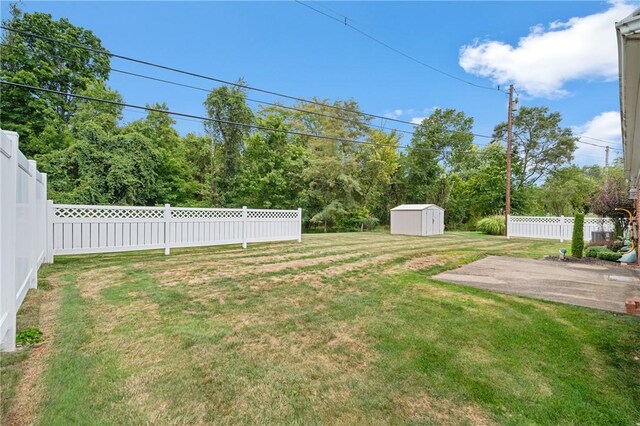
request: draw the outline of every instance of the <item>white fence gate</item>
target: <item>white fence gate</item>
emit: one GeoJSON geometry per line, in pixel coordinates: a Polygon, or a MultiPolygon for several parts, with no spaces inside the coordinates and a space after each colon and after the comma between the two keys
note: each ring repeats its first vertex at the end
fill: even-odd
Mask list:
{"type": "Polygon", "coordinates": [[[40,266],[48,257],[46,204],[47,188],[47,175],[37,172],[35,161],[28,161],[18,148],[18,136],[15,132],[0,131],[0,350],[11,350],[15,349],[16,325],[16,313],[23,301],[28,290],[37,286],[37,274],[40,266]]]}
{"type": "Polygon", "coordinates": [[[302,221],[302,210],[276,210],[239,208],[235,209],[209,208],[156,207],[139,207],[54,204],[47,200],[47,175],[37,171],[35,162],[27,160],[18,148],[18,134],[0,129],[0,350],[14,351],[16,334],[16,313],[30,288],[37,288],[37,271],[43,262],[53,263],[53,255],[115,252],[135,250],[163,249],[168,256],[172,247],[190,247],[241,243],[245,249],[248,243],[292,240],[301,241],[302,221]]]}
{"type": "MultiPolygon", "coordinates": [[[[514,237],[550,239],[556,239],[561,242],[572,239],[574,223],[574,217],[567,217],[563,216],[557,217],[529,216],[508,216],[507,238],[514,237]]],[[[608,218],[584,218],[584,241],[591,241],[591,233],[600,231],[609,232],[614,232],[614,224],[612,220],[608,218]]]]}
{"type": "Polygon", "coordinates": [[[75,205],[62,205],[50,203],[48,208],[51,219],[51,235],[53,254],[75,254],[157,249],[163,248],[167,255],[173,247],[190,247],[241,243],[245,248],[247,243],[292,240],[301,241],[302,217],[302,210],[274,210],[258,209],[192,208],[172,207],[168,204],[163,207],[142,207],[75,205]]]}

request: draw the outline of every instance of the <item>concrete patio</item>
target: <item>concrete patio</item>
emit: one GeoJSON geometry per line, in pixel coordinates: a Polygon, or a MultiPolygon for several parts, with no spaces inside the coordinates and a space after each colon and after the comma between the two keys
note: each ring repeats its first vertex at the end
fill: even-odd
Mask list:
{"type": "Polygon", "coordinates": [[[625,307],[625,300],[631,297],[640,295],[640,272],[634,268],[615,265],[589,264],[562,262],[506,257],[491,256],[454,270],[442,273],[432,277],[438,280],[500,292],[525,296],[575,305],[622,313],[626,312],[625,307]]]}

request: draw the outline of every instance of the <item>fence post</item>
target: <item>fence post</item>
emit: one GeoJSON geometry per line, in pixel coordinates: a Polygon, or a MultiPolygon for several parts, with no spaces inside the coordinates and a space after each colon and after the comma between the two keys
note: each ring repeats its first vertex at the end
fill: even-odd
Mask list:
{"type": "Polygon", "coordinates": [[[46,255],[46,263],[54,263],[54,219],[55,215],[54,204],[52,200],[47,200],[46,207],[46,242],[47,246],[46,255]]]}
{"type": "Polygon", "coordinates": [[[165,243],[164,254],[169,256],[170,252],[170,230],[171,212],[171,208],[170,204],[164,204],[164,235],[165,243]]]}
{"type": "Polygon", "coordinates": [[[511,215],[507,215],[506,224],[506,231],[507,229],[506,235],[507,239],[510,239],[511,223],[511,215]]]}
{"type": "Polygon", "coordinates": [[[0,200],[2,204],[0,211],[0,301],[5,302],[0,304],[0,319],[5,315],[6,326],[2,327],[5,331],[4,335],[0,334],[0,349],[7,351],[14,351],[16,340],[16,314],[17,310],[16,295],[16,246],[17,240],[16,225],[16,209],[18,140],[18,136],[16,132],[0,131],[0,157],[6,157],[0,159],[4,164],[0,171],[2,178],[0,182],[0,200]]]}
{"type": "Polygon", "coordinates": [[[245,249],[247,248],[247,234],[246,230],[247,214],[247,207],[243,205],[242,210],[242,248],[245,249]]]}
{"type": "Polygon", "coordinates": [[[560,218],[559,227],[560,225],[560,242],[564,242],[564,233],[565,223],[565,219],[564,215],[561,215],[560,218]]]}
{"type": "Polygon", "coordinates": [[[298,208],[298,226],[299,224],[298,233],[298,242],[302,242],[302,208],[298,208]]]}

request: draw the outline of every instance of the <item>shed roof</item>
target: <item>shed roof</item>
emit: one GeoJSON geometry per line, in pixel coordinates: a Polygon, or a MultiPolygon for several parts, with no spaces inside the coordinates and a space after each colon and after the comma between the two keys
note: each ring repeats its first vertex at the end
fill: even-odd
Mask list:
{"type": "Polygon", "coordinates": [[[404,204],[391,209],[393,211],[419,211],[432,208],[443,210],[445,210],[444,209],[434,204],[404,204]]]}

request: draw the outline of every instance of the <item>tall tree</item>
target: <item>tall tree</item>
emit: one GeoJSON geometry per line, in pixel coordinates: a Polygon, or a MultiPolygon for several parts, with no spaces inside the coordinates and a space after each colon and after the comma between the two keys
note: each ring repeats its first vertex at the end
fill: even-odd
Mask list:
{"type": "Polygon", "coordinates": [[[555,216],[566,215],[572,215],[576,212],[587,212],[591,201],[602,181],[593,177],[588,172],[594,170],[575,166],[569,166],[552,172],[541,187],[540,194],[541,202],[545,209],[545,212],[555,216]]]}
{"type": "Polygon", "coordinates": [[[189,167],[186,160],[186,149],[178,133],[173,127],[175,122],[168,113],[161,111],[169,111],[165,102],[148,105],[154,111],[149,111],[144,119],[138,120],[131,123],[126,127],[147,137],[154,145],[155,150],[159,153],[160,159],[156,170],[157,178],[154,196],[157,204],[169,203],[176,205],[192,204],[198,185],[191,178],[189,167]]]}
{"type": "MultiPolygon", "coordinates": [[[[76,94],[86,90],[91,83],[103,84],[108,78],[110,70],[110,61],[107,55],[93,52],[20,34],[15,32],[5,31],[0,46],[0,75],[4,80],[76,94]]],[[[47,125],[61,129],[65,123],[69,123],[77,108],[78,101],[72,97],[46,93],[31,93],[28,89],[6,86],[0,99],[0,120],[5,128],[18,131],[21,136],[21,149],[28,155],[43,153],[44,146],[31,147],[31,139],[42,133],[47,125]]],[[[104,50],[99,39],[90,31],[73,25],[66,19],[54,20],[51,15],[42,13],[24,13],[15,5],[11,5],[11,19],[3,21],[3,25],[10,28],[86,46],[93,49],[104,50]]]]}
{"type": "Polygon", "coordinates": [[[383,203],[383,195],[389,191],[393,179],[399,168],[399,155],[398,150],[399,146],[400,136],[394,131],[388,134],[381,130],[371,130],[368,139],[371,144],[361,146],[357,156],[358,168],[359,172],[358,177],[361,187],[362,204],[371,212],[386,216],[386,210],[390,207],[383,203]]]}
{"type": "MultiPolygon", "coordinates": [[[[204,103],[208,116],[215,121],[205,122],[205,128],[211,139],[211,157],[214,173],[219,169],[221,173],[212,180],[211,199],[214,205],[224,205],[232,202],[235,183],[240,165],[241,155],[245,139],[250,133],[248,127],[231,123],[251,124],[253,120],[253,113],[246,103],[246,93],[243,88],[236,86],[231,87],[223,86],[211,90],[204,103]],[[216,147],[221,147],[220,166],[216,168],[216,147]]],[[[244,80],[240,79],[238,84],[244,84],[244,80]]]]}
{"type": "Polygon", "coordinates": [[[430,116],[424,119],[414,132],[408,151],[405,163],[408,189],[410,193],[410,202],[431,202],[438,203],[446,207],[452,188],[446,180],[442,180],[443,176],[461,171],[468,162],[474,152],[472,131],[473,119],[458,111],[451,109],[442,110],[437,108],[430,116]]]}
{"type": "MultiPolygon", "coordinates": [[[[560,127],[562,118],[559,112],[549,112],[548,107],[521,107],[513,119],[513,152],[515,156],[513,164],[514,184],[519,189],[527,185],[534,185],[549,174],[572,160],[577,138],[573,134],[571,129],[560,127]]],[[[493,136],[496,140],[505,141],[507,132],[507,123],[501,123],[495,127],[493,136]]]]}
{"type": "MultiPolygon", "coordinates": [[[[243,160],[240,174],[238,196],[241,203],[260,208],[289,209],[299,207],[304,200],[304,182],[301,177],[308,164],[308,152],[297,137],[293,137],[282,132],[257,130],[248,138],[247,145],[243,153],[243,160]]],[[[263,117],[257,117],[256,122],[259,126],[282,130],[287,130],[283,117],[276,113],[268,113],[263,117]]]]}

